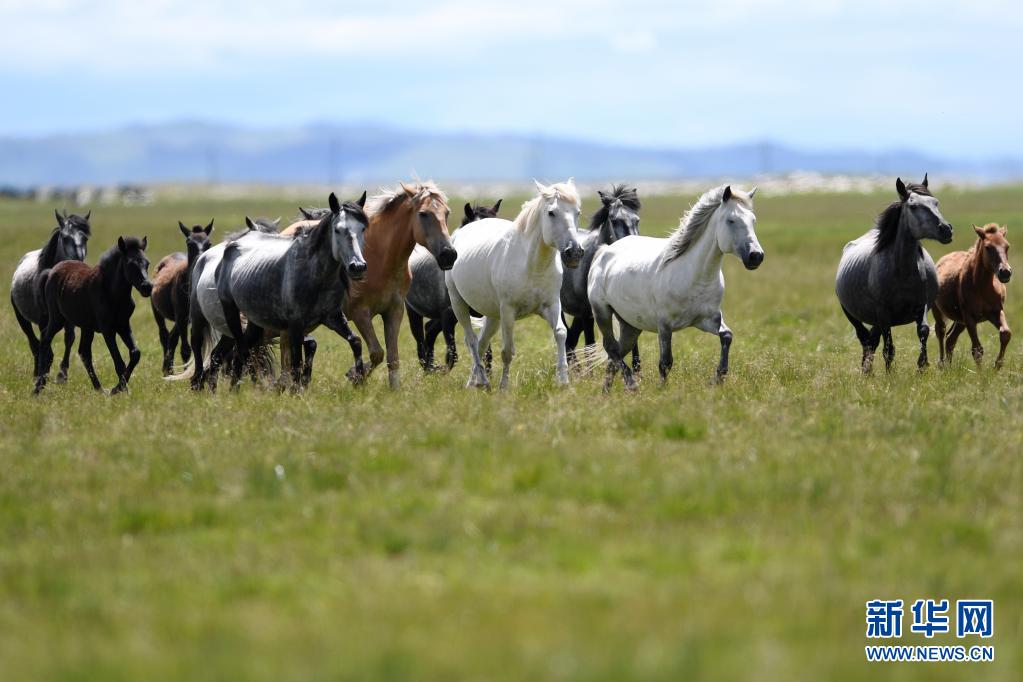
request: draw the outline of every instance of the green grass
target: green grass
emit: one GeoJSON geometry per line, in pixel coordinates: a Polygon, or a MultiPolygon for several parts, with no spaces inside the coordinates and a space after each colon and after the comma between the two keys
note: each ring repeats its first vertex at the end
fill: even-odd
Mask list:
{"type": "MultiPolygon", "coordinates": [[[[7,680],[391,680],[976,679],[1015,680],[1023,666],[1023,447],[1020,342],[1012,344],[1003,372],[975,371],[963,352],[951,368],[915,372],[915,330],[897,329],[898,364],[893,374],[858,375],[858,345],[833,296],[833,274],[843,244],[865,230],[888,196],[758,197],[759,234],[768,259],[754,274],[728,259],[725,315],[735,334],[731,376],[722,387],[711,383],[719,342],[693,329],[676,335],[676,367],[666,388],[655,382],[656,345],[648,334],[640,339],[648,372],[637,395],[600,396],[600,376],[580,377],[565,391],[553,386],[553,344],[539,319],[519,323],[512,390],[501,395],[465,391],[466,356],[451,376],[422,376],[408,331],[402,332],[402,390],[392,394],[381,371],[361,390],[344,382],[351,353],[332,333],[322,331],[313,386],[301,397],[280,396],[245,386],[238,394],[198,395],[160,379],[157,335],[145,300],[133,320],[144,356],[126,396],[94,395],[76,357],[69,382],[32,399],[29,351],[9,311],[0,317],[0,455],[0,678],[7,680]],[[875,598],[993,598],[996,603],[994,664],[867,664],[863,602],[875,598]]],[[[90,262],[121,233],[149,234],[152,261],[181,245],[176,223],[217,219],[218,236],[250,214],[293,216],[292,202],[255,198],[246,202],[163,203],[147,208],[96,207],[90,262]]],[[[952,249],[970,245],[970,222],[1007,221],[1010,238],[1023,223],[1023,189],[938,192],[957,231],[952,249]]],[[[20,254],[39,245],[52,224],[51,206],[0,202],[0,276],[5,288],[20,254]]],[[[644,198],[643,232],[662,235],[694,197],[644,198]]],[[[109,356],[97,341],[97,369],[107,388],[114,382],[109,356]]],[[[1009,321],[1023,321],[1016,283],[1010,285],[1009,321]]],[[[981,337],[992,351],[997,336],[987,327],[981,337]]]]}

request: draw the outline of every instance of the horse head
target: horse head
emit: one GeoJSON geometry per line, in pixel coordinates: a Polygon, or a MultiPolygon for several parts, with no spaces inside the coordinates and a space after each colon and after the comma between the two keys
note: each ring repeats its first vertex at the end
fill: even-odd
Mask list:
{"type": "Polygon", "coordinates": [[[765,254],[758,240],[755,230],[756,218],[753,208],[753,198],[756,192],[756,186],[748,193],[733,191],[731,186],[726,186],[722,194],[720,205],[714,212],[712,219],[720,250],[724,253],[732,253],[739,257],[746,269],[755,270],[762,264],[765,254]]]}
{"type": "Polygon", "coordinates": [[[601,242],[609,244],[630,235],[638,235],[640,218],[638,212],[640,208],[640,204],[636,190],[627,188],[623,185],[613,187],[610,194],[598,190],[598,195],[602,203],[601,209],[595,214],[591,227],[597,227],[602,230],[601,242]]]}
{"type": "Polygon", "coordinates": [[[572,269],[577,268],[585,252],[573,235],[578,226],[578,217],[581,211],[581,202],[572,177],[565,182],[546,186],[534,179],[538,193],[542,238],[545,243],[558,251],[565,267],[572,269]]]}
{"type": "Polygon", "coordinates": [[[489,218],[494,218],[498,217],[498,213],[503,199],[499,199],[492,207],[478,205],[472,205],[467,202],[464,207],[464,216],[461,223],[461,226],[477,221],[489,218]]]}
{"type": "Polygon", "coordinates": [[[328,200],[329,212],[321,218],[320,227],[324,229],[324,221],[329,224],[331,243],[331,251],[334,259],[343,267],[350,278],[357,281],[363,279],[367,270],[367,264],[363,254],[365,246],[365,232],[368,226],[368,219],[363,209],[366,202],[366,191],[357,201],[341,204],[335,194],[331,193],[328,200]]]}
{"type": "Polygon", "coordinates": [[[137,289],[143,297],[149,297],[152,291],[153,285],[149,278],[148,273],[150,264],[145,252],[148,242],[147,236],[140,239],[133,237],[118,237],[117,245],[121,255],[121,266],[123,274],[130,285],[137,289]]]}
{"type": "Polygon", "coordinates": [[[902,215],[910,235],[916,240],[927,239],[934,239],[943,244],[951,243],[953,236],[953,227],[941,214],[938,201],[929,190],[927,173],[920,184],[913,183],[907,184],[897,177],[896,187],[902,209],[902,215]]]}
{"type": "Polygon", "coordinates": [[[1011,279],[1012,269],[1009,264],[1007,255],[1010,245],[1006,238],[1007,227],[998,225],[994,223],[990,223],[981,228],[973,224],[973,228],[979,239],[977,249],[982,255],[983,262],[987,270],[996,276],[1000,282],[1006,283],[1011,279]]]}
{"type": "Polygon", "coordinates": [[[189,261],[192,261],[212,246],[209,237],[214,229],[214,219],[211,219],[210,223],[204,227],[200,225],[195,225],[191,228],[186,227],[180,220],[178,224],[180,231],[184,235],[186,244],[186,250],[189,261]]]}
{"type": "Polygon", "coordinates": [[[458,255],[450,241],[450,235],[447,228],[447,220],[450,212],[445,195],[432,182],[418,183],[409,186],[403,182],[400,186],[405,195],[413,216],[411,224],[414,241],[428,249],[435,258],[441,270],[451,270],[458,255]]]}
{"type": "Polygon", "coordinates": [[[63,215],[55,209],[55,216],[57,220],[59,232],[59,248],[63,255],[63,259],[84,261],[87,253],[87,242],[91,234],[91,226],[89,221],[91,216],[91,209],[84,217],[74,214],[68,215],[65,210],[63,215]]]}

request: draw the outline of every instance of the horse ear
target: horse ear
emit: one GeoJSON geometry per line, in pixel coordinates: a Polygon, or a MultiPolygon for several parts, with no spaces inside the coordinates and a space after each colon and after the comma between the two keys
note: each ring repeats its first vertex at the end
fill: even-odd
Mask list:
{"type": "Polygon", "coordinates": [[[91,208],[86,214],[83,219],[87,222],[88,222],[91,216],[91,208]]]}
{"type": "Polygon", "coordinates": [[[58,209],[54,209],[54,213],[59,227],[64,227],[64,219],[61,215],[58,209]]]}
{"type": "Polygon", "coordinates": [[[569,177],[566,182],[567,185],[574,186],[574,175],[573,177],[569,177]]]}
{"type": "Polygon", "coordinates": [[[258,228],[249,216],[245,216],[245,221],[246,227],[250,230],[257,230],[258,228]]]}
{"type": "Polygon", "coordinates": [[[191,231],[179,220],[178,225],[179,225],[179,229],[186,238],[187,238],[191,235],[191,231]]]}
{"type": "Polygon", "coordinates": [[[148,243],[148,238],[149,237],[145,236],[142,238],[141,247],[142,252],[143,250],[144,252],[147,247],[148,243]]]}
{"type": "Polygon", "coordinates": [[[922,182],[922,186],[926,188],[928,187],[928,175],[925,171],[925,175],[922,182]]]}
{"type": "Polygon", "coordinates": [[[464,211],[465,217],[471,220],[474,219],[475,216],[470,203],[466,202],[464,206],[464,211]]]}
{"type": "Polygon", "coordinates": [[[728,201],[732,198],[732,193],[730,185],[727,185],[724,190],[721,201],[724,203],[728,201]]]}
{"type": "Polygon", "coordinates": [[[985,234],[984,229],[980,227],[979,228],[976,224],[972,224],[973,229],[979,238],[983,239],[985,234]]]}
{"type": "Polygon", "coordinates": [[[896,189],[898,194],[900,198],[904,200],[908,198],[908,191],[904,183],[901,178],[897,178],[896,183],[896,189]]]}
{"type": "Polygon", "coordinates": [[[753,199],[756,193],[758,188],[755,185],[748,193],[748,198],[753,199]]]}
{"type": "Polygon", "coordinates": [[[410,196],[414,196],[416,193],[415,187],[407,185],[404,181],[400,181],[400,186],[403,191],[410,196]]]}
{"type": "Polygon", "coordinates": [[[534,183],[538,192],[542,195],[543,194],[547,191],[547,189],[544,185],[534,178],[534,183]]]}
{"type": "Polygon", "coordinates": [[[299,210],[304,219],[308,220],[312,220],[313,216],[305,208],[299,207],[299,210]]]}
{"type": "Polygon", "coordinates": [[[329,208],[333,214],[338,214],[340,211],[340,204],[336,194],[332,192],[329,196],[328,200],[329,208]]]}
{"type": "Polygon", "coordinates": [[[498,199],[496,203],[494,205],[492,209],[495,214],[495,215],[499,212],[501,204],[503,200],[504,199],[498,199]]]}
{"type": "Polygon", "coordinates": [[[604,205],[608,205],[611,201],[611,197],[610,197],[602,191],[598,189],[597,193],[601,201],[604,205]]]}
{"type": "Polygon", "coordinates": [[[1004,238],[1005,235],[1006,237],[1007,231],[1007,225],[1002,225],[1000,228],[1000,232],[1004,238]]]}
{"type": "Polygon", "coordinates": [[[282,217],[278,216],[274,221],[273,219],[272,224],[275,229],[278,228],[282,217]]]}
{"type": "Polygon", "coordinates": [[[122,236],[119,236],[117,244],[120,252],[125,253],[127,252],[127,247],[125,242],[122,236]]]}
{"type": "Polygon", "coordinates": [[[367,193],[365,189],[361,196],[356,203],[360,208],[364,208],[367,200],[367,193]]]}
{"type": "Polygon", "coordinates": [[[203,231],[208,235],[209,235],[213,232],[214,228],[214,220],[216,219],[211,219],[210,223],[205,227],[203,231]]]}

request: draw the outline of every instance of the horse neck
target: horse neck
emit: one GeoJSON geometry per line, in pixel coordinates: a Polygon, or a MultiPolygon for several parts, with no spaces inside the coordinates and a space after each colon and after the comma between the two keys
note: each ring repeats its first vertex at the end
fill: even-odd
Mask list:
{"type": "Polygon", "coordinates": [[[963,265],[963,270],[975,286],[988,286],[993,287],[993,278],[994,274],[987,266],[983,251],[984,245],[984,240],[979,238],[973,249],[969,250],[963,265]]]}
{"type": "Polygon", "coordinates": [[[102,289],[106,293],[108,297],[115,299],[130,297],[131,286],[124,274],[123,269],[123,257],[118,255],[108,263],[97,266],[98,275],[102,289]]]}
{"type": "Polygon", "coordinates": [[[899,270],[917,270],[920,251],[920,245],[919,240],[912,236],[907,224],[908,211],[903,207],[899,219],[896,238],[891,248],[895,266],[899,270]]]}
{"type": "Polygon", "coordinates": [[[680,271],[688,269],[692,274],[691,279],[695,281],[705,281],[719,278],[725,253],[718,247],[716,229],[711,223],[704,228],[703,232],[692,244],[687,251],[669,264],[668,268],[676,267],[680,271]]]}
{"type": "Polygon", "coordinates": [[[335,277],[340,265],[334,257],[331,240],[329,219],[325,219],[315,228],[317,232],[310,238],[295,240],[292,249],[304,249],[308,256],[308,262],[312,263],[316,275],[325,278],[335,277]]]}
{"type": "Polygon", "coordinates": [[[407,270],[408,260],[416,244],[411,225],[411,208],[404,205],[395,211],[393,216],[386,213],[378,214],[370,218],[370,227],[366,232],[364,254],[370,273],[389,274],[398,271],[403,267],[407,270]]]}
{"type": "MultiPolygon", "coordinates": [[[[527,224],[523,225],[520,218],[515,220],[515,228],[527,254],[527,267],[532,271],[537,271],[550,267],[556,255],[556,249],[550,246],[544,241],[542,226],[538,224],[534,225],[527,224]]],[[[537,213],[531,216],[526,216],[525,219],[537,222],[543,220],[537,213]]]]}

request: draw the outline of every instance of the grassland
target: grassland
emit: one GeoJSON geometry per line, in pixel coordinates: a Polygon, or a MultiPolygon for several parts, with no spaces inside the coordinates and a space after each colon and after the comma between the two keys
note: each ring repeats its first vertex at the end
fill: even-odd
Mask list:
{"type": "MultiPolygon", "coordinates": [[[[647,376],[638,395],[601,397],[598,377],[578,377],[566,391],[553,386],[553,344],[539,319],[520,323],[513,389],[501,395],[465,391],[466,363],[449,376],[422,376],[408,332],[402,334],[403,390],[391,393],[381,372],[360,390],[343,381],[351,354],[332,334],[323,333],[311,390],[297,399],[245,388],[237,394],[197,395],[160,379],[157,334],[145,301],[133,323],[144,355],[127,396],[94,395],[76,357],[69,382],[32,399],[28,349],[9,310],[0,318],[0,560],[0,678],[7,680],[573,680],[1018,679],[1023,666],[1023,404],[1021,340],[1012,345],[1003,372],[976,371],[963,353],[951,367],[916,373],[914,330],[897,330],[898,364],[892,375],[859,376],[857,344],[833,297],[833,272],[843,243],[862,233],[889,196],[811,195],[758,199],[759,234],[768,256],[761,270],[749,274],[733,259],[727,263],[726,317],[734,331],[732,374],[723,386],[711,385],[718,340],[693,330],[676,335],[676,368],[666,388],[647,376]],[[989,664],[867,664],[863,602],[876,598],[994,598],[996,662],[989,664]]],[[[221,232],[250,215],[295,215],[293,202],[258,197],[246,202],[198,201],[94,210],[90,263],[121,233],[148,233],[153,259],[180,247],[176,221],[216,221],[221,232]]],[[[938,192],[960,250],[972,243],[969,223],[996,220],[1023,229],[1023,189],[938,192]]],[[[53,223],[49,205],[0,202],[0,280],[6,288],[18,257],[40,244],[53,223]]],[[[643,233],[664,234],[693,197],[644,198],[643,233]]],[[[1010,284],[1009,320],[1023,330],[1023,296],[1010,284]]],[[[109,357],[97,342],[97,368],[107,387],[114,382],[109,357]]],[[[655,343],[642,338],[648,369],[655,366],[655,343]]],[[[997,340],[988,328],[982,337],[990,350],[997,340]]]]}

